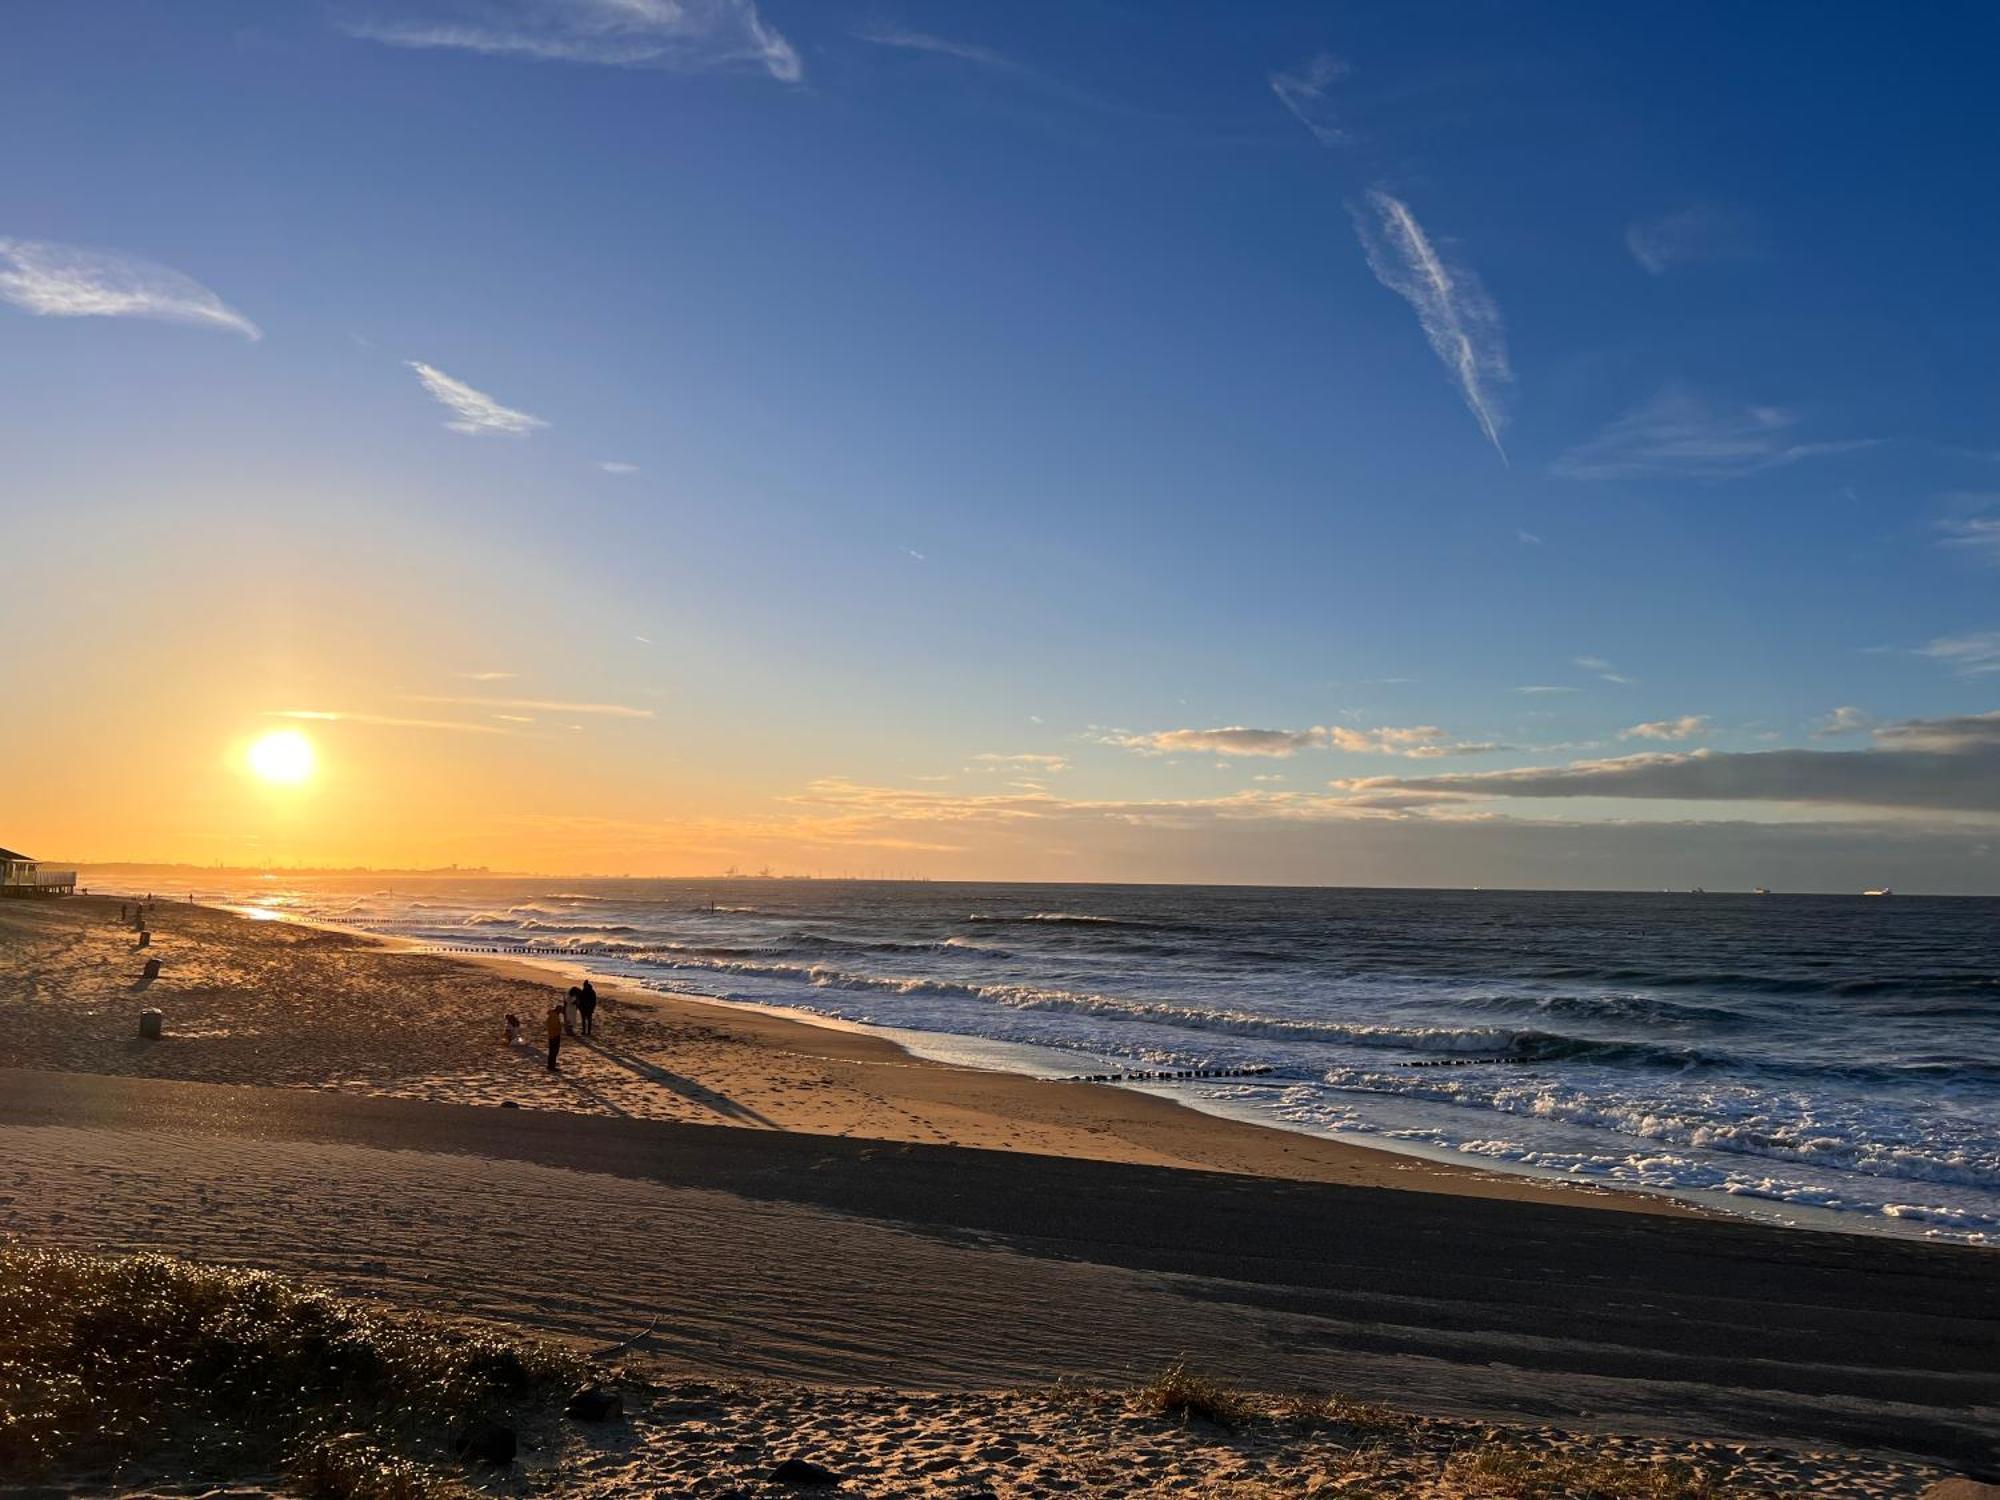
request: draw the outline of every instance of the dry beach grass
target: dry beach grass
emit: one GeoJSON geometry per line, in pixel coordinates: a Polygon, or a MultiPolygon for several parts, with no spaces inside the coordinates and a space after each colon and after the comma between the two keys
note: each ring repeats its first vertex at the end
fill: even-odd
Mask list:
{"type": "Polygon", "coordinates": [[[125,1467],[225,1474],[282,1469],[302,1491],[334,1500],[440,1493],[448,1482],[438,1466],[452,1434],[529,1415],[588,1372],[578,1356],[552,1345],[415,1315],[384,1313],[269,1273],[201,1266],[159,1255],[107,1256],[12,1248],[0,1256],[0,1478],[82,1470],[111,1486],[125,1467]]]}
{"type": "Polygon", "coordinates": [[[503,1493],[757,1495],[813,1490],[875,1495],[1399,1495],[1527,1500],[1700,1500],[1800,1492],[1883,1495],[1909,1491],[1924,1475],[1880,1469],[1874,1475],[1745,1446],[1646,1444],[1415,1418],[1330,1397],[1260,1398],[1178,1363],[1134,1391],[1061,1383],[1051,1388],[951,1395],[627,1379],[635,1418],[558,1423],[560,1393],[598,1372],[584,1358],[543,1343],[409,1313],[386,1313],[271,1274],[205,1267],[154,1255],[113,1257],[14,1249],[0,1252],[0,1479],[43,1479],[46,1494],[160,1493],[169,1476],[233,1476],[232,1494],[294,1493],[322,1500],[446,1500],[478,1489],[503,1493]],[[466,1432],[503,1430],[513,1463],[482,1462],[462,1452],[466,1432]],[[805,1483],[777,1479],[789,1460],[805,1483]]]}
{"type": "Polygon", "coordinates": [[[273,1424],[290,1439],[104,1481],[61,1477],[78,1453],[50,1450],[46,1495],[318,1492],[418,1496],[447,1487],[589,1496],[810,1494],[769,1477],[788,1456],[825,1465],[852,1496],[1414,1495],[1447,1500],[1688,1500],[1720,1494],[1915,1495],[1945,1470],[1907,1452],[1996,1452],[1992,1256],[1755,1229],[1214,1120],[1162,1099],[921,1063],[877,1038],[663,997],[612,995],[602,1047],[570,1047],[563,1077],[500,1045],[498,1015],[534,1012],[552,987],[545,973],[396,952],[364,938],[167,907],[155,920],[162,978],[140,988],[132,937],[95,901],[0,908],[0,1070],[0,1128],[0,1234],[26,1250],[157,1252],[281,1273],[281,1283],[154,1266],[153,1284],[199,1302],[208,1287],[260,1287],[268,1305],[325,1310],[328,1292],[375,1310],[421,1308],[501,1344],[548,1337],[576,1355],[624,1343],[630,1420],[592,1429],[525,1413],[521,1461],[503,1473],[460,1469],[443,1448],[437,1406],[414,1428],[354,1411],[355,1438],[327,1447],[327,1416],[273,1424]],[[163,1043],[132,1035],[141,1003],[167,1013],[163,1043]]]}

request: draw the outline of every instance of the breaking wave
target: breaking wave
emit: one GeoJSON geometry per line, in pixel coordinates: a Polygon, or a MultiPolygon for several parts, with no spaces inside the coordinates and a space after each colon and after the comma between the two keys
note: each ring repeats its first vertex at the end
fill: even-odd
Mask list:
{"type": "Polygon", "coordinates": [[[557,953],[602,975],[841,1018],[1038,1049],[1024,1066],[1103,1071],[1267,1067],[1258,1084],[1188,1084],[1253,1117],[1304,1131],[1347,1130],[1615,1184],[1708,1191],[1774,1204],[1826,1207],[1942,1237],[1993,1239],[2000,1228],[2000,909],[1993,902],[1827,898],[989,886],[808,882],[783,889],[637,880],[542,890],[540,881],[425,882],[357,904],[354,887],[246,890],[260,905],[443,944],[557,953]]]}

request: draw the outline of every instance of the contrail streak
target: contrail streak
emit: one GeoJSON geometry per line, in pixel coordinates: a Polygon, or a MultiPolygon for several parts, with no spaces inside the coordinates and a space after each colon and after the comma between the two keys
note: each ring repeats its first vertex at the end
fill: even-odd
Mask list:
{"type": "Polygon", "coordinates": [[[1501,317],[1473,271],[1450,264],[1441,256],[1405,203],[1378,189],[1367,192],[1368,212],[1353,210],[1357,230],[1376,278],[1411,304],[1434,351],[1450,372],[1487,439],[1506,462],[1499,431],[1506,421],[1496,388],[1512,382],[1501,317]]]}

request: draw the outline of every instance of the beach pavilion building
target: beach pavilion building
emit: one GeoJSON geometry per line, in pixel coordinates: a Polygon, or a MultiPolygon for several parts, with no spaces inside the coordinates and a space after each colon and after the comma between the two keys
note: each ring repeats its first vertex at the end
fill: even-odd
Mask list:
{"type": "Polygon", "coordinates": [[[38,861],[11,850],[0,848],[0,897],[60,896],[74,894],[78,873],[73,869],[57,869],[44,866],[38,861]]]}

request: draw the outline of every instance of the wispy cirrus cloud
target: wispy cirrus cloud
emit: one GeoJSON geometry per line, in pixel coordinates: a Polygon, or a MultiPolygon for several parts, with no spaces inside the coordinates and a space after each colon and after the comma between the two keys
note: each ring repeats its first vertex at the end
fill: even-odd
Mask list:
{"type": "Polygon", "coordinates": [[[1593,672],[1603,680],[1618,685],[1631,685],[1634,679],[1617,671],[1611,662],[1602,657],[1586,655],[1573,658],[1575,665],[1585,670],[1593,672]]]}
{"type": "Polygon", "coordinates": [[[406,361],[429,394],[456,416],[445,424],[449,430],[471,436],[491,434],[523,436],[549,425],[544,419],[504,406],[493,398],[423,362],[406,361]]]}
{"type": "Polygon", "coordinates": [[[1595,437],[1561,455],[1550,467],[1555,476],[1583,480],[1634,478],[1735,479],[1815,457],[1872,446],[1878,440],[1803,441],[1798,433],[1799,417],[1786,409],[1764,406],[1721,411],[1688,387],[1676,382],[1612,422],[1595,437]]]}
{"type": "Polygon", "coordinates": [[[1442,728],[1431,724],[1405,727],[1384,726],[1360,730],[1337,726],[1330,728],[1327,735],[1334,749],[1357,753],[1417,754],[1446,740],[1447,736],[1442,728]]]}
{"type": "Polygon", "coordinates": [[[1982,675],[2000,672],[2000,631],[1985,631],[1935,638],[1915,650],[1916,654],[1941,662],[1960,675],[1982,675]]]}
{"type": "MultiPolygon", "coordinates": [[[[1362,203],[1348,205],[1369,266],[1380,283],[1409,302],[1433,351],[1446,368],[1485,436],[1505,463],[1508,459],[1499,434],[1507,420],[1500,394],[1513,380],[1501,316],[1476,272],[1434,243],[1405,201],[1378,187],[1368,189],[1362,203]]],[[[1296,71],[1271,74],[1269,84],[1282,105],[1323,145],[1333,149],[1347,144],[1348,134],[1335,118],[1329,95],[1333,83],[1348,71],[1340,59],[1322,51],[1296,71]]]]}
{"type": "Polygon", "coordinates": [[[912,55],[940,59],[969,66],[1030,93],[1065,105],[1100,114],[1133,117],[1151,117],[1151,112],[1093,92],[999,50],[963,40],[889,24],[874,24],[853,33],[855,39],[870,45],[912,55]]]}
{"type": "Polygon", "coordinates": [[[204,286],[184,274],[139,258],[45,241],[0,237],[0,300],[35,315],[59,317],[129,317],[227,329],[254,341],[263,338],[260,327],[204,286]]]}
{"type": "Polygon", "coordinates": [[[1470,267],[1450,261],[1430,238],[1404,202],[1378,189],[1367,192],[1366,205],[1353,207],[1353,218],[1370,266],[1379,282],[1409,302],[1431,347],[1453,379],[1487,439],[1506,461],[1499,433],[1506,420],[1500,393],[1512,380],[1502,321],[1497,308],[1470,267]]]}
{"type": "Polygon", "coordinates": [[[1857,750],[1786,749],[1746,752],[1659,752],[1577,762],[1564,766],[1406,778],[1378,777],[1336,783],[1353,793],[1412,791],[1486,798],[1600,798],[1799,803],[2000,814],[2000,711],[1940,719],[1906,721],[1876,728],[1874,747],[1857,750]]]}
{"type": "Polygon", "coordinates": [[[484,682],[511,680],[519,675],[511,671],[483,670],[461,672],[456,674],[461,680],[484,682]]]}
{"type": "Polygon", "coordinates": [[[876,46],[951,58],[986,68],[1005,71],[1025,71],[1016,60],[994,49],[896,26],[883,24],[867,27],[855,33],[856,39],[876,46]]]}
{"type": "Polygon", "coordinates": [[[1326,745],[1328,732],[1323,726],[1297,731],[1236,726],[1204,729],[1170,729],[1135,734],[1114,732],[1102,737],[1103,742],[1154,756],[1182,752],[1237,756],[1288,757],[1301,749],[1326,745]]]}
{"type": "Polygon", "coordinates": [[[341,27],[356,38],[404,48],[460,50],[490,56],[622,67],[688,70],[751,68],[787,84],[801,81],[805,69],[795,47],[763,19],[753,0],[425,0],[370,12],[351,7],[341,27]]]}
{"type": "Polygon", "coordinates": [[[1283,758],[1311,748],[1421,758],[1490,753],[1511,748],[1492,742],[1454,741],[1441,727],[1428,725],[1355,729],[1342,726],[1315,726],[1300,730],[1236,727],[1160,730],[1137,734],[1115,732],[1101,736],[1100,741],[1149,755],[1184,753],[1283,758]]]}
{"type": "MultiPolygon", "coordinates": [[[[1943,546],[1969,554],[1988,565],[2000,566],[2000,514],[1965,516],[1947,519],[1938,523],[1943,546]]],[[[2000,497],[1984,497],[1991,503],[2000,497]]]]}
{"type": "Polygon", "coordinates": [[[640,472],[639,465],[622,461],[604,460],[597,463],[596,467],[606,473],[618,476],[628,476],[640,472]]]}
{"type": "Polygon", "coordinates": [[[1570,685],[1542,684],[1530,684],[1516,687],[1514,691],[1520,694],[1540,696],[1549,695],[1563,695],[1581,692],[1580,688],[1570,685]]]}
{"type": "Polygon", "coordinates": [[[610,703],[589,703],[536,699],[499,697],[435,695],[406,695],[403,701],[430,704],[589,715],[635,719],[651,719],[655,717],[654,710],[610,703]]]}
{"type": "Polygon", "coordinates": [[[1069,759],[1059,754],[1031,753],[1005,754],[988,752],[972,755],[971,760],[985,769],[1030,769],[1053,773],[1068,769],[1069,759]]]}
{"type": "Polygon", "coordinates": [[[1413,758],[1429,758],[1496,753],[1512,747],[1489,741],[1455,741],[1440,727],[1433,724],[1403,727],[1383,726],[1360,730],[1334,726],[1327,731],[1331,748],[1352,753],[1372,753],[1413,758]]]}
{"type": "Polygon", "coordinates": [[[1739,259],[1757,254],[1757,237],[1743,215],[1712,205],[1699,205],[1678,209],[1655,218],[1635,222],[1626,229],[1626,246],[1640,266],[1657,277],[1682,266],[1717,261],[1739,259]]]}
{"type": "Polygon", "coordinates": [[[1321,144],[1331,147],[1344,145],[1350,136],[1338,123],[1328,96],[1332,83],[1350,71],[1347,65],[1330,53],[1318,53],[1295,71],[1273,73],[1269,78],[1270,87],[1283,105],[1321,144]]]}
{"type": "Polygon", "coordinates": [[[1710,720],[1706,715],[1683,715],[1675,718],[1638,723],[1620,731],[1620,738],[1627,739],[1635,738],[1674,741],[1697,738],[1709,732],[1710,720]]]}
{"type": "Polygon", "coordinates": [[[354,723],[369,726],[494,735],[512,733],[492,725],[457,721],[410,718],[344,711],[295,709],[270,711],[272,717],[309,721],[354,723]]]}

